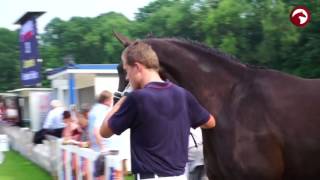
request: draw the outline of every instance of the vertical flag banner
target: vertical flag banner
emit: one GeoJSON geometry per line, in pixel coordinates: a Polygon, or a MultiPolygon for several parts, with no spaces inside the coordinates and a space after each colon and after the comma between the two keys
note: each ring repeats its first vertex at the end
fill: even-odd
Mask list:
{"type": "Polygon", "coordinates": [[[21,77],[22,85],[25,86],[35,86],[39,83],[41,82],[41,78],[40,74],[41,66],[40,62],[38,60],[40,59],[38,51],[38,45],[36,36],[37,36],[36,22],[35,17],[31,17],[31,18],[23,23],[19,34],[20,49],[21,71],[21,77]]]}

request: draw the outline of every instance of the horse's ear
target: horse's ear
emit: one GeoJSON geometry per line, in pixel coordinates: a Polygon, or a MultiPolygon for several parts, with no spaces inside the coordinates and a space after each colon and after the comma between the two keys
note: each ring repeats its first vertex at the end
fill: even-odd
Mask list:
{"type": "Polygon", "coordinates": [[[124,47],[130,46],[129,45],[133,42],[130,40],[126,37],[121,34],[114,31],[113,32],[114,36],[122,43],[124,47]]]}

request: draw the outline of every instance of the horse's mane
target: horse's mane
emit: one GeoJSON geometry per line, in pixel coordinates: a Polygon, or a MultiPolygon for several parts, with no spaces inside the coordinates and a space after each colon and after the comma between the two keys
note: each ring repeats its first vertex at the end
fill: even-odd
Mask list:
{"type": "MultiPolygon", "coordinates": [[[[227,60],[242,64],[249,68],[256,69],[266,69],[265,67],[256,65],[253,65],[241,62],[239,59],[234,56],[223,52],[216,48],[210,47],[198,41],[193,40],[184,38],[170,37],[166,37],[168,38],[160,38],[167,41],[169,41],[181,43],[188,45],[189,45],[195,48],[199,48],[203,51],[214,56],[217,56],[227,60]]],[[[151,39],[153,38],[155,37],[151,37],[151,39]]],[[[155,39],[157,39],[156,37],[155,39]]]]}

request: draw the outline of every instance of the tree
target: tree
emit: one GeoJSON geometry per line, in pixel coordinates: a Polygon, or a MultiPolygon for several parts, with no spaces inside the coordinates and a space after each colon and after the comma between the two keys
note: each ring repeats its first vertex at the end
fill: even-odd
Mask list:
{"type": "Polygon", "coordinates": [[[1,61],[0,70],[0,90],[3,91],[12,89],[16,88],[20,86],[20,72],[19,68],[20,68],[19,54],[18,33],[19,32],[7,30],[9,29],[0,28],[0,63],[1,61]]]}
{"type": "Polygon", "coordinates": [[[304,77],[311,78],[320,78],[320,51],[319,47],[320,39],[320,14],[319,10],[320,2],[318,1],[304,1],[300,0],[296,1],[290,1],[284,0],[291,11],[295,6],[300,5],[304,5],[310,10],[311,14],[311,20],[309,24],[304,28],[299,28],[292,25],[298,31],[299,35],[298,41],[294,44],[290,44],[290,51],[287,55],[286,61],[283,64],[283,69],[288,72],[304,77]]]}
{"type": "Polygon", "coordinates": [[[69,21],[63,21],[59,19],[55,19],[50,22],[46,28],[47,33],[43,35],[43,57],[45,60],[45,66],[50,67],[58,65],[62,65],[62,60],[64,56],[73,55],[75,59],[76,63],[89,63],[93,64],[108,63],[115,63],[119,61],[121,46],[113,36],[112,31],[113,29],[120,30],[124,32],[129,31],[129,20],[121,14],[111,12],[111,13],[104,14],[94,18],[86,18],[74,17],[69,21]]]}
{"type": "MultiPolygon", "coordinates": [[[[311,78],[320,77],[320,50],[318,46],[320,42],[320,20],[319,1],[307,1],[299,0],[295,1],[283,0],[265,0],[261,1],[253,0],[157,0],[140,9],[136,16],[136,20],[131,21],[122,14],[111,12],[92,18],[74,17],[68,21],[64,21],[58,18],[53,19],[46,27],[46,32],[42,35],[39,43],[40,53],[43,60],[42,72],[45,76],[45,69],[64,66],[63,58],[68,55],[72,55],[77,63],[119,63],[122,49],[121,44],[113,37],[112,30],[118,31],[131,38],[143,38],[150,34],[157,37],[181,37],[198,41],[220,49],[225,52],[236,56],[242,61],[246,63],[260,65],[298,75],[311,78]],[[308,7],[312,14],[311,22],[304,28],[298,28],[289,22],[289,13],[296,5],[304,5],[308,7]]],[[[2,63],[0,67],[0,90],[6,90],[20,87],[18,32],[0,28],[0,59],[2,63]]],[[[49,85],[49,81],[44,78],[42,84],[49,85]]]]}
{"type": "Polygon", "coordinates": [[[195,0],[178,0],[174,1],[170,0],[159,0],[151,3],[145,7],[140,9],[140,12],[136,14],[137,25],[135,30],[139,32],[134,34],[140,37],[143,37],[151,33],[158,37],[181,37],[189,39],[195,39],[196,35],[194,32],[195,26],[194,27],[195,14],[196,10],[194,6],[196,2],[195,0]]]}

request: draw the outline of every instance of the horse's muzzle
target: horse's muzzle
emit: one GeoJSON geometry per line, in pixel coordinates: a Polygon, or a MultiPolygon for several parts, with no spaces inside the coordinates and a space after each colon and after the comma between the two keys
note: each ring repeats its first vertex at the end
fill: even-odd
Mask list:
{"type": "Polygon", "coordinates": [[[129,83],[123,91],[115,91],[113,95],[114,95],[114,103],[116,103],[121,97],[126,96],[133,91],[133,89],[129,83]]]}

